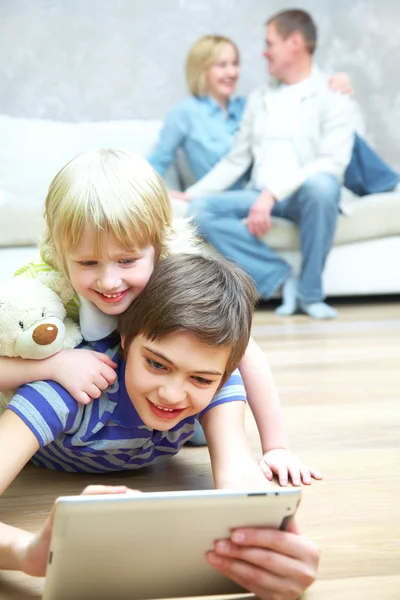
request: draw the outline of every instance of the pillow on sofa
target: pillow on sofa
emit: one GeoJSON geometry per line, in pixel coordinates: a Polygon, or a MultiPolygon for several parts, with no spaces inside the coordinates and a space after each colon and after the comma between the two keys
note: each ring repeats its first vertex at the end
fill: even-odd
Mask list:
{"type": "MultiPolygon", "coordinates": [[[[78,154],[87,150],[97,148],[116,148],[133,152],[144,157],[148,156],[157,138],[162,121],[154,120],[134,120],[80,123],[18,118],[0,114],[0,205],[2,217],[0,221],[0,246],[32,245],[37,242],[43,228],[42,208],[50,182],[61,167],[78,154]]],[[[168,188],[179,189],[179,179],[173,167],[165,177],[168,188]]]]}

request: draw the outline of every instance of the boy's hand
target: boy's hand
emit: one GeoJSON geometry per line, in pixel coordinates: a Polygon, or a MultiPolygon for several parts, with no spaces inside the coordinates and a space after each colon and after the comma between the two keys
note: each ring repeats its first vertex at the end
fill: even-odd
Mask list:
{"type": "Polygon", "coordinates": [[[301,461],[288,450],[278,448],[266,452],[263,456],[259,463],[261,469],[268,480],[272,480],[274,474],[278,475],[279,482],[281,486],[286,486],[290,477],[294,486],[298,486],[302,483],[307,485],[311,484],[313,478],[318,480],[322,479],[322,475],[314,468],[305,466],[301,461]]]}
{"type": "MultiPolygon", "coordinates": [[[[45,576],[47,567],[49,550],[54,517],[54,507],[41,531],[35,535],[24,532],[16,543],[16,554],[19,560],[20,570],[29,575],[36,576],[45,576]]],[[[132,490],[124,486],[114,486],[90,485],[83,490],[82,495],[117,494],[141,493],[137,490],[132,490]]]]}
{"type": "Polygon", "coordinates": [[[239,529],[232,532],[230,539],[224,540],[217,540],[213,551],[207,553],[207,561],[219,571],[249,591],[255,593],[260,600],[296,600],[315,581],[320,554],[319,550],[313,542],[300,534],[294,521],[289,524],[287,532],[264,528],[239,529]]]}
{"type": "Polygon", "coordinates": [[[115,369],[117,365],[108,355],[91,350],[81,349],[74,349],[70,350],[62,350],[48,359],[50,366],[51,379],[63,386],[73,397],[78,403],[87,404],[91,402],[94,398],[98,398],[105,389],[115,382],[117,376],[115,369]]]}

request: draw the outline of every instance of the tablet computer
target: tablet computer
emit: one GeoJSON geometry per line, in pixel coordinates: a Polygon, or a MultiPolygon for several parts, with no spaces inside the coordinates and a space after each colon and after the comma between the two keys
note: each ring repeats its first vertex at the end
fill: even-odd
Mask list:
{"type": "Polygon", "coordinates": [[[109,495],[61,497],[56,502],[55,514],[43,600],[113,600],[130,600],[185,597],[220,594],[239,593],[245,591],[209,565],[205,558],[206,551],[212,549],[214,540],[228,537],[233,528],[249,526],[261,526],[285,529],[289,519],[296,513],[301,493],[299,488],[280,488],[265,492],[255,491],[217,490],[148,493],[118,496],[109,495]]]}

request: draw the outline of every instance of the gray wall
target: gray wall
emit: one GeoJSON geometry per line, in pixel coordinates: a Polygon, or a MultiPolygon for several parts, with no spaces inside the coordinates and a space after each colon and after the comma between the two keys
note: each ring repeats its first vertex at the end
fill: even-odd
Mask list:
{"type": "Polygon", "coordinates": [[[319,25],[320,40],[317,61],[329,71],[346,70],[352,78],[357,96],[366,118],[368,138],[386,159],[400,169],[399,133],[400,129],[400,56],[400,0],[301,0],[296,3],[272,0],[0,0],[0,112],[16,116],[76,121],[133,118],[159,118],[186,93],[183,69],[184,58],[189,45],[199,36],[206,33],[221,33],[232,37],[240,47],[242,54],[242,74],[239,92],[246,93],[265,79],[265,68],[261,57],[264,21],[272,13],[283,8],[300,7],[310,11],[319,25]]]}

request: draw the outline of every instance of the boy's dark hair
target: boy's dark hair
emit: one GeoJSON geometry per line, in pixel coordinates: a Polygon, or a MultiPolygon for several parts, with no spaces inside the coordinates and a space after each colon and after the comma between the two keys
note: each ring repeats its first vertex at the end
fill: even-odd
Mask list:
{"type": "Polygon", "coordinates": [[[285,39],[292,33],[296,31],[300,33],[303,37],[308,51],[312,56],[315,50],[317,41],[317,28],[311,16],[306,11],[295,9],[291,9],[278,12],[267,20],[267,25],[274,24],[278,33],[285,39]]]}
{"type": "Polygon", "coordinates": [[[215,257],[198,254],[178,254],[169,256],[157,264],[147,286],[126,312],[119,317],[118,326],[119,331],[124,340],[124,351],[127,352],[134,338],[141,334],[152,340],[161,339],[167,335],[179,331],[190,331],[203,343],[210,346],[221,346],[230,348],[230,352],[221,386],[225,382],[241,360],[247,347],[250,336],[253,312],[257,296],[255,288],[249,276],[237,266],[227,261],[215,257]]]}

